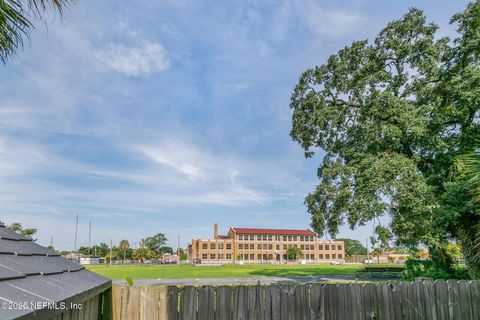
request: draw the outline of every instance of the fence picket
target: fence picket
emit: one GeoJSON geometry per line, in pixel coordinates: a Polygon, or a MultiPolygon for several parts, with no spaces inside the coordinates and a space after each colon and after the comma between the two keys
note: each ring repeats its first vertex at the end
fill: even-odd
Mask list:
{"type": "MultiPolygon", "coordinates": [[[[405,282],[370,284],[313,284],[254,286],[205,286],[201,287],[187,286],[179,287],[173,286],[113,287],[113,319],[162,319],[209,320],[256,319],[260,320],[295,319],[303,320],[318,319],[322,320],[347,319],[359,320],[368,319],[430,319],[434,320],[473,319],[480,319],[480,281],[437,280],[411,283],[405,282]]],[[[99,309],[98,301],[85,301],[86,306],[82,313],[70,312],[72,318],[88,316],[92,312],[99,309]]]]}

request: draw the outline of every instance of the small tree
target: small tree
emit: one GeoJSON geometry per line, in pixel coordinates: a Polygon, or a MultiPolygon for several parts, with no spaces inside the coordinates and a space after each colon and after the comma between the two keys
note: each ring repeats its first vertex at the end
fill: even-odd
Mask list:
{"type": "Polygon", "coordinates": [[[292,260],[296,260],[302,257],[303,257],[303,253],[301,249],[297,247],[292,247],[287,250],[287,254],[288,258],[292,260]]]}
{"type": "Polygon", "coordinates": [[[378,247],[376,248],[374,248],[372,252],[372,255],[377,257],[377,262],[379,265],[380,261],[380,256],[383,254],[384,250],[383,252],[382,248],[378,247]]]}
{"type": "Polygon", "coordinates": [[[161,253],[160,251],[161,247],[165,246],[167,240],[168,240],[166,237],[163,233],[159,233],[154,236],[150,237],[147,237],[144,241],[144,245],[151,250],[152,250],[159,254],[161,253]]]}
{"type": "Polygon", "coordinates": [[[142,264],[144,260],[149,259],[150,259],[155,256],[155,252],[154,252],[150,249],[143,247],[138,249],[133,253],[133,255],[134,259],[140,261],[142,264]]]}
{"type": "Polygon", "coordinates": [[[341,239],[336,239],[336,241],[343,241],[344,243],[345,256],[358,255],[366,255],[367,251],[367,250],[362,244],[360,241],[354,239],[344,238],[339,238],[341,239]]]}
{"type": "Polygon", "coordinates": [[[32,238],[33,241],[36,241],[36,239],[33,239],[33,234],[34,236],[37,232],[37,229],[35,228],[30,228],[24,229],[21,224],[22,223],[13,223],[9,228],[14,231],[27,237],[32,238]]]}

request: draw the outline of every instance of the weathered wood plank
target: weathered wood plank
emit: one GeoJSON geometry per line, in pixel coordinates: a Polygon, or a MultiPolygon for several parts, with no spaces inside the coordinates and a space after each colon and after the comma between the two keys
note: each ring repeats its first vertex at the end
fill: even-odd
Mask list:
{"type": "Polygon", "coordinates": [[[177,320],[178,318],[178,314],[179,290],[177,286],[169,286],[167,290],[167,309],[168,319],[171,320],[177,320]]]}
{"type": "Polygon", "coordinates": [[[471,297],[470,286],[469,282],[465,280],[462,280],[458,281],[458,289],[460,305],[461,315],[461,319],[470,320],[468,319],[473,319],[472,301],[471,297]]]}
{"type": "Polygon", "coordinates": [[[265,288],[266,303],[265,314],[265,319],[279,319],[281,318],[280,313],[281,315],[281,296],[280,287],[275,285],[271,286],[269,286],[265,288]]]}
{"type": "Polygon", "coordinates": [[[280,304],[281,310],[280,319],[285,320],[291,320],[296,319],[295,310],[295,297],[294,299],[295,291],[295,286],[287,285],[280,287],[280,304]]]}
{"type": "Polygon", "coordinates": [[[180,319],[191,320],[197,320],[197,291],[195,287],[191,286],[186,286],[181,290],[180,305],[181,315],[180,319]]]}
{"type": "Polygon", "coordinates": [[[239,320],[243,320],[248,319],[248,305],[247,288],[244,286],[237,286],[233,288],[234,303],[233,318],[239,320]]]}
{"type": "Polygon", "coordinates": [[[456,280],[447,280],[448,294],[449,316],[450,319],[461,319],[460,300],[459,294],[458,281],[456,280]]]}
{"type": "Polygon", "coordinates": [[[214,319],[214,288],[211,286],[205,286],[197,288],[198,298],[198,319],[214,319]]]}
{"type": "Polygon", "coordinates": [[[232,311],[233,307],[232,303],[233,299],[232,294],[232,288],[229,286],[220,286],[216,288],[216,299],[215,320],[228,320],[232,319],[232,311]]]}
{"type": "Polygon", "coordinates": [[[308,318],[307,314],[308,314],[309,309],[308,305],[307,286],[305,285],[297,285],[294,289],[294,296],[295,300],[294,304],[295,312],[296,316],[295,319],[303,320],[307,320],[308,318]]]}
{"type": "Polygon", "coordinates": [[[425,318],[428,319],[437,320],[436,305],[434,288],[434,284],[433,281],[423,281],[422,292],[422,298],[424,301],[425,318]]]}
{"type": "Polygon", "coordinates": [[[448,320],[449,318],[448,301],[448,288],[447,283],[443,280],[437,280],[434,282],[435,294],[436,307],[437,319],[440,320],[448,320]]]}
{"type": "Polygon", "coordinates": [[[425,319],[425,315],[424,302],[422,298],[423,296],[423,283],[419,281],[418,281],[411,283],[411,289],[412,293],[411,297],[412,303],[414,310],[414,318],[417,319],[425,319]]]}
{"type": "Polygon", "coordinates": [[[472,309],[473,319],[480,319],[480,281],[476,280],[478,281],[470,281],[470,287],[472,302],[472,309]]]}
{"type": "MultiPolygon", "coordinates": [[[[112,289],[112,307],[113,311],[112,312],[112,316],[113,320],[119,320],[121,319],[121,315],[123,299],[122,297],[124,288],[120,286],[113,286],[112,289]]],[[[106,300],[105,298],[104,303],[108,303],[107,298],[106,300]]]]}
{"type": "Polygon", "coordinates": [[[312,284],[310,287],[310,307],[311,319],[316,319],[323,320],[325,319],[324,314],[324,301],[323,290],[324,286],[320,284],[312,284]]]}
{"type": "Polygon", "coordinates": [[[389,284],[391,293],[394,318],[392,319],[402,319],[403,312],[402,311],[402,291],[401,284],[397,282],[395,282],[389,284]]]}

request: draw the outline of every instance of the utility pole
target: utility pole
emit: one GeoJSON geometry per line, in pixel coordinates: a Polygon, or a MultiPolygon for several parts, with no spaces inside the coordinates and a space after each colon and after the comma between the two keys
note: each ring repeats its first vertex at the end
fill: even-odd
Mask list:
{"type": "Polygon", "coordinates": [[[77,213],[76,218],[75,234],[74,245],[74,252],[76,252],[77,246],[77,238],[78,226],[78,222],[79,216],[77,213]]]}
{"type": "Polygon", "coordinates": [[[368,270],[371,270],[369,269],[370,261],[369,257],[368,242],[368,238],[366,238],[366,242],[367,256],[367,262],[368,270]]]}
{"type": "Polygon", "coordinates": [[[178,259],[177,261],[177,265],[180,265],[180,235],[178,235],[177,238],[177,255],[178,259]]]}
{"type": "Polygon", "coordinates": [[[92,228],[91,219],[89,222],[89,236],[88,240],[89,238],[88,242],[89,254],[91,254],[91,226],[92,228]]]}
{"type": "Polygon", "coordinates": [[[109,265],[111,268],[112,264],[112,250],[113,244],[111,239],[109,239],[110,241],[110,254],[109,265]]]}

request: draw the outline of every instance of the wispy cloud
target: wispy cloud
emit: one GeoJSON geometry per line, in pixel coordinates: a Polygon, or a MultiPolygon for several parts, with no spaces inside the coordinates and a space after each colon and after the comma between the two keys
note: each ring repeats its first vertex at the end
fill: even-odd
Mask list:
{"type": "Polygon", "coordinates": [[[309,0],[301,3],[296,6],[299,14],[315,34],[329,38],[336,37],[355,32],[368,21],[367,17],[361,13],[352,9],[332,9],[323,7],[319,2],[309,0]]]}
{"type": "Polygon", "coordinates": [[[127,76],[133,77],[142,76],[164,71],[168,69],[170,63],[165,49],[161,44],[147,41],[141,45],[135,46],[129,46],[122,44],[111,44],[106,48],[98,50],[95,55],[96,59],[107,68],[127,76]]]}

